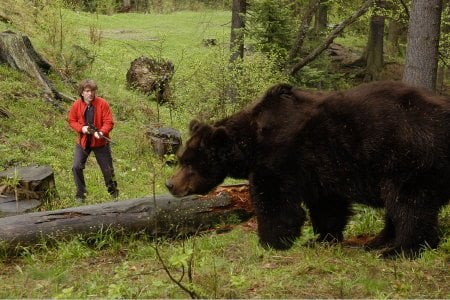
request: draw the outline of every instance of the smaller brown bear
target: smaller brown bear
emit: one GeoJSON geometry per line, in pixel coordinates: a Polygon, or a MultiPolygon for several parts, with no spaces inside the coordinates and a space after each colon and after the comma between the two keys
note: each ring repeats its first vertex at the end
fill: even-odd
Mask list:
{"type": "Polygon", "coordinates": [[[366,246],[371,249],[382,247],[384,256],[390,257],[401,252],[408,256],[416,256],[424,246],[437,247],[439,242],[438,229],[438,215],[440,208],[448,203],[450,196],[450,100],[397,82],[376,82],[340,92],[326,93],[304,92],[286,84],[280,84],[270,88],[262,98],[252,106],[213,125],[191,122],[191,136],[180,156],[180,167],[167,183],[168,189],[176,196],[207,192],[224,180],[226,176],[249,179],[251,197],[258,223],[258,234],[262,245],[280,249],[288,249],[300,234],[306,214],[299,203],[304,203],[308,209],[313,229],[320,241],[342,241],[344,229],[352,212],[351,205],[356,202],[385,209],[385,228],[366,246]]]}

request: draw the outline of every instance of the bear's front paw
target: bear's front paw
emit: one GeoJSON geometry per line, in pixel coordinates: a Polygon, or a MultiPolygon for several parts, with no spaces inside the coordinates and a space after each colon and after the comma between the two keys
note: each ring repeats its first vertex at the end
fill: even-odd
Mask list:
{"type": "Polygon", "coordinates": [[[278,238],[269,240],[266,240],[260,239],[260,244],[263,248],[268,249],[273,248],[271,249],[280,250],[286,250],[292,247],[293,244],[296,238],[297,237],[286,237],[282,238],[278,238]]]}
{"type": "Polygon", "coordinates": [[[380,234],[375,237],[364,245],[365,250],[369,250],[367,251],[381,249],[385,248],[392,247],[393,243],[393,240],[388,238],[383,235],[380,234]]]}
{"type": "Polygon", "coordinates": [[[417,258],[420,254],[421,250],[420,248],[407,248],[407,249],[400,247],[392,247],[382,251],[381,256],[385,259],[396,259],[400,257],[402,257],[408,259],[413,259],[417,258]]]}

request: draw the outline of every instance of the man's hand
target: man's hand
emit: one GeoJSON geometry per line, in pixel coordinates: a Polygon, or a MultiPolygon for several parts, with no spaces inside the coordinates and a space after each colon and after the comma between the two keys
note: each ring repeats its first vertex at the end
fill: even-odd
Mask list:
{"type": "Polygon", "coordinates": [[[85,134],[90,134],[89,127],[90,126],[83,126],[82,129],[82,133],[85,134]]]}
{"type": "Polygon", "coordinates": [[[102,132],[98,131],[97,130],[94,134],[94,136],[97,140],[98,139],[102,138],[103,134],[102,132]]]}

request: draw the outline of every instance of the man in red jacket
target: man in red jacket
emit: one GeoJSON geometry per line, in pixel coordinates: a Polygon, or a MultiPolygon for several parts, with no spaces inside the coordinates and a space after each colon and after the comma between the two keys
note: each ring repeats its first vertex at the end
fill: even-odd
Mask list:
{"type": "Polygon", "coordinates": [[[76,194],[76,201],[81,203],[85,201],[87,191],[83,172],[89,154],[93,151],[102,172],[107,190],[113,198],[118,198],[118,193],[117,184],[115,178],[111,151],[110,144],[108,143],[110,131],[114,128],[114,123],[111,110],[107,101],[100,97],[96,96],[97,86],[94,80],[86,79],[79,84],[78,91],[80,98],[74,102],[68,114],[68,122],[72,129],[78,134],[77,139],[77,143],[75,148],[74,159],[72,168],[77,189],[76,194]]]}

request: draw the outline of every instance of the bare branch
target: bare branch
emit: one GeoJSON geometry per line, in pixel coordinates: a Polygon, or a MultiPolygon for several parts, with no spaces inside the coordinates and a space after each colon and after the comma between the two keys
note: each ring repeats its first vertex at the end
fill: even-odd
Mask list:
{"type": "Polygon", "coordinates": [[[367,11],[372,4],[374,0],[368,0],[351,16],[345,20],[336,27],[325,40],[325,41],[300,62],[292,67],[290,74],[293,75],[317,57],[325,50],[329,47],[329,46],[334,40],[343,30],[347,26],[354,22],[367,11]]]}
{"type": "MultiPolygon", "coordinates": [[[[192,299],[196,299],[205,298],[200,296],[196,293],[197,292],[191,290],[185,286],[181,283],[181,280],[179,281],[174,278],[171,273],[168,269],[160,253],[157,244],[154,248],[158,258],[162,265],[164,270],[172,282],[173,282],[189,295],[192,299]]],[[[184,266],[182,269],[183,271],[183,276],[184,274],[184,266]]]]}
{"type": "Polygon", "coordinates": [[[320,2],[320,0],[314,0],[314,1],[310,3],[307,10],[302,19],[298,32],[297,37],[289,53],[287,64],[289,64],[301,50],[304,40],[305,39],[308,27],[314,14],[317,10],[319,6],[320,2]]]}

